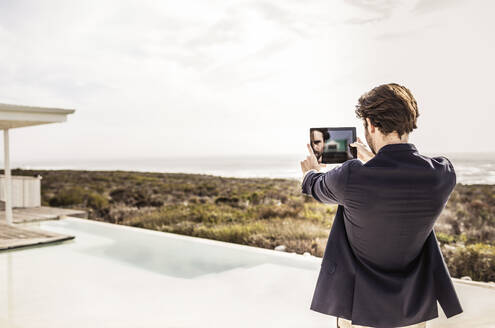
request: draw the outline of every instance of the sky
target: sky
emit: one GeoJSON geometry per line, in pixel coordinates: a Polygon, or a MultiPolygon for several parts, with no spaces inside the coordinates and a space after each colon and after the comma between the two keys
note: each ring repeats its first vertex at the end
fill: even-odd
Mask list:
{"type": "Polygon", "coordinates": [[[495,48],[493,11],[495,4],[489,1],[445,0],[395,1],[348,0],[334,1],[306,0],[210,0],[152,1],[93,0],[85,1],[48,0],[42,1],[0,0],[0,103],[75,109],[66,122],[10,130],[11,161],[54,159],[91,159],[298,154],[306,156],[310,127],[356,126],[360,138],[365,141],[362,123],[353,112],[359,96],[379,84],[396,82],[409,88],[417,100],[419,109],[418,128],[411,133],[409,141],[415,144],[420,152],[438,153],[495,151],[492,132],[495,104],[493,89],[495,48]]]}

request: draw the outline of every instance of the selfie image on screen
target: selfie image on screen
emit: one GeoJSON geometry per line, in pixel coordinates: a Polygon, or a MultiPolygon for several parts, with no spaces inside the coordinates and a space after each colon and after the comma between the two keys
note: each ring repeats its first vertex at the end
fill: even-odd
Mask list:
{"type": "Polygon", "coordinates": [[[356,158],[355,149],[354,147],[350,147],[349,144],[355,141],[355,134],[356,136],[355,128],[351,127],[347,128],[310,128],[310,136],[311,146],[316,157],[319,163],[341,163],[347,161],[345,160],[356,158]]]}

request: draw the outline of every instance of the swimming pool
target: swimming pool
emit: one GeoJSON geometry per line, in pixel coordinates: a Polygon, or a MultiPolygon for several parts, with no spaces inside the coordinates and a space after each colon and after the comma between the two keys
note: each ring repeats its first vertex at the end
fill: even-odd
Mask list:
{"type": "MultiPolygon", "coordinates": [[[[223,242],[75,218],[68,218],[57,221],[44,221],[39,224],[42,229],[77,236],[74,240],[53,245],[14,250],[0,253],[0,327],[196,327],[335,327],[335,318],[308,310],[321,262],[318,258],[223,242]]],[[[491,316],[489,309],[494,307],[495,290],[456,284],[456,289],[461,296],[465,310],[470,309],[473,316],[491,316]],[[492,298],[491,303],[487,301],[485,309],[476,302],[481,297],[492,298]]],[[[429,327],[450,327],[463,326],[462,319],[446,320],[439,307],[440,318],[429,322],[429,327]]]]}

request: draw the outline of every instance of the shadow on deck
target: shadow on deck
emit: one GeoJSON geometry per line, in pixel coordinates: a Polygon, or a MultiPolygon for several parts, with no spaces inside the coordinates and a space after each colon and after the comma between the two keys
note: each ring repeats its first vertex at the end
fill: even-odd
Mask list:
{"type": "Polygon", "coordinates": [[[60,234],[42,230],[28,224],[48,220],[57,220],[69,216],[83,218],[87,218],[87,212],[80,210],[67,209],[42,206],[41,207],[21,208],[13,208],[13,220],[14,224],[10,225],[6,223],[5,212],[0,212],[0,251],[4,251],[24,247],[55,243],[76,238],[74,236],[60,234]]]}

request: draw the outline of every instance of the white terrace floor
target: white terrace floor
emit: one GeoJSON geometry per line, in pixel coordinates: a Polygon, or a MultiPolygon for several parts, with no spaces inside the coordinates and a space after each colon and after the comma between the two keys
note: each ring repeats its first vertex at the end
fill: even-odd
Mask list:
{"type": "MultiPolygon", "coordinates": [[[[41,229],[76,236],[73,240],[50,245],[0,252],[0,328],[72,327],[324,327],[335,327],[335,318],[309,310],[321,259],[246,246],[73,218],[67,218],[59,221],[45,221],[38,223],[41,229]]],[[[495,327],[495,289],[468,285],[456,281],[455,285],[465,312],[447,320],[439,306],[440,317],[429,322],[427,327],[495,327]]]]}

